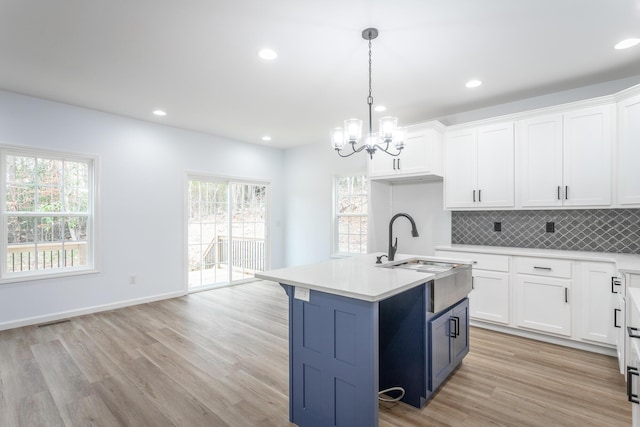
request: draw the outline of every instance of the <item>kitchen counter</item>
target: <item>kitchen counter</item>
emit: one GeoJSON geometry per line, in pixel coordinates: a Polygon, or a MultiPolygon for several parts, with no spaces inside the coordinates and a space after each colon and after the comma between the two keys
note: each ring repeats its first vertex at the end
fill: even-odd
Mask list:
{"type": "MultiPolygon", "coordinates": [[[[272,270],[265,272],[256,272],[255,277],[289,285],[298,286],[313,290],[371,302],[380,301],[436,278],[434,274],[401,269],[381,268],[394,262],[376,263],[376,257],[383,253],[376,253],[333,260],[315,264],[272,270]]],[[[396,254],[395,261],[411,258],[416,255],[396,254]]],[[[447,261],[446,257],[421,257],[422,258],[437,261],[447,261]]]]}
{"type": "Polygon", "coordinates": [[[504,247],[471,245],[454,245],[437,246],[435,250],[454,250],[460,252],[469,252],[508,255],[530,256],[537,257],[549,257],[563,259],[602,262],[612,262],[616,264],[617,270],[623,273],[627,273],[640,274],[640,255],[633,254],[606,253],[579,251],[557,250],[529,248],[504,247]]]}

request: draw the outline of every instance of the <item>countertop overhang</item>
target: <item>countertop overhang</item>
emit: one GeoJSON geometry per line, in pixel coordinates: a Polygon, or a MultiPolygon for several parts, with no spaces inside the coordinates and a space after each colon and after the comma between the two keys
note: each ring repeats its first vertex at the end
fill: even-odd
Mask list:
{"type": "MultiPolygon", "coordinates": [[[[371,302],[380,301],[424,283],[437,278],[437,274],[402,269],[382,268],[393,263],[376,264],[376,257],[383,253],[373,253],[328,261],[315,264],[285,268],[256,273],[255,277],[288,285],[298,286],[313,290],[371,302]]],[[[420,258],[436,261],[445,262],[470,263],[441,257],[428,257],[420,256],[420,258]]],[[[416,257],[416,255],[396,254],[395,261],[416,257]]]]}

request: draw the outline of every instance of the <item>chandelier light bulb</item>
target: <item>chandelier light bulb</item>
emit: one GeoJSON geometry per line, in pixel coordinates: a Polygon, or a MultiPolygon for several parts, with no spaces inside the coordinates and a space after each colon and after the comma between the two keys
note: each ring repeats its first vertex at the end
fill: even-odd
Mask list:
{"type": "Polygon", "coordinates": [[[344,146],[345,141],[343,129],[339,127],[332,129],[331,134],[331,139],[332,145],[334,149],[339,150],[344,146]]]}

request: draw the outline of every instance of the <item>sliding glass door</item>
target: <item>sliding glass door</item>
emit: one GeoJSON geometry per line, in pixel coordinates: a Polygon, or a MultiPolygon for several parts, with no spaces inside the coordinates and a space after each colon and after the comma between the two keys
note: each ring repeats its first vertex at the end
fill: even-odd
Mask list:
{"type": "Polygon", "coordinates": [[[194,290],[237,283],[254,277],[254,273],[265,269],[267,262],[267,184],[243,182],[203,177],[190,177],[188,182],[187,267],[188,285],[190,290],[194,290]]]}

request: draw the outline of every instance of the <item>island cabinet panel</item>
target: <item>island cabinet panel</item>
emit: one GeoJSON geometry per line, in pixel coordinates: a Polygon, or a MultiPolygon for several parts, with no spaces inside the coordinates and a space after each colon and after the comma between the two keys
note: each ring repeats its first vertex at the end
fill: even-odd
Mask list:
{"type": "Polygon", "coordinates": [[[457,304],[428,321],[429,343],[429,386],[428,395],[434,393],[458,366],[469,351],[468,323],[469,315],[469,300],[466,298],[457,304]]]}
{"type": "Polygon", "coordinates": [[[290,420],[301,426],[352,426],[359,425],[378,426],[378,304],[311,290],[308,302],[294,298],[294,286],[283,286],[289,295],[290,311],[290,420]]]}

